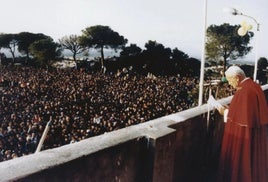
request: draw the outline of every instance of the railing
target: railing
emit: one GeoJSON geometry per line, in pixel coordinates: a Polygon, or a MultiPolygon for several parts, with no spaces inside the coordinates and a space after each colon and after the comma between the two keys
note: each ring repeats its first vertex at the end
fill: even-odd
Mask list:
{"type": "MultiPolygon", "coordinates": [[[[106,181],[137,182],[158,181],[213,181],[216,173],[219,153],[224,125],[222,117],[217,112],[211,111],[211,116],[209,122],[207,122],[207,104],[140,124],[110,132],[75,143],[25,156],[0,163],[0,181],[106,181]]],[[[229,104],[231,97],[219,100],[223,104],[229,104]]],[[[268,84],[262,87],[268,100],[268,84]]]]}

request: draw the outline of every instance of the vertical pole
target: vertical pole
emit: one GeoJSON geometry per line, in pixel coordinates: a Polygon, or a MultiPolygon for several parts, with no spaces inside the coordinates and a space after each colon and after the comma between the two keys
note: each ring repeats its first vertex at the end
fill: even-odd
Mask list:
{"type": "MultiPolygon", "coordinates": [[[[209,126],[210,116],[210,107],[208,107],[207,118],[207,132],[209,130],[209,126]]],[[[209,94],[208,99],[210,97],[212,93],[212,88],[210,84],[209,89],[209,94]]]]}
{"type": "Polygon", "coordinates": [[[204,78],[204,74],[205,58],[205,53],[206,37],[207,21],[207,0],[204,0],[204,17],[203,22],[204,20],[203,27],[203,34],[202,51],[201,59],[200,74],[199,91],[199,99],[198,106],[201,106],[203,101],[203,92],[204,78]]]}
{"type": "Polygon", "coordinates": [[[259,27],[259,23],[257,23],[257,29],[255,39],[255,49],[256,47],[255,54],[255,61],[254,70],[254,74],[253,78],[256,83],[257,80],[257,75],[258,61],[258,35],[259,37],[258,33],[259,35],[259,29],[260,31],[259,27]]]}

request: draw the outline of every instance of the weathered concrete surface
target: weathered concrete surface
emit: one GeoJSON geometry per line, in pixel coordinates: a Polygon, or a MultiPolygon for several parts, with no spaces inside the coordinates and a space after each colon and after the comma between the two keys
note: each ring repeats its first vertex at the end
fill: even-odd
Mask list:
{"type": "MultiPolygon", "coordinates": [[[[223,126],[222,117],[216,114],[211,118],[208,128],[207,125],[207,105],[205,105],[163,117],[137,125],[111,132],[84,140],[76,143],[18,158],[0,163],[0,181],[105,181],[125,181],[129,182],[133,181],[195,181],[197,178],[200,181],[214,178],[209,174],[215,172],[213,167],[217,166],[217,158],[219,151],[223,126]]],[[[231,97],[220,100],[221,104],[228,104],[232,98],[231,97]]],[[[263,87],[268,99],[268,85],[263,87]]]]}

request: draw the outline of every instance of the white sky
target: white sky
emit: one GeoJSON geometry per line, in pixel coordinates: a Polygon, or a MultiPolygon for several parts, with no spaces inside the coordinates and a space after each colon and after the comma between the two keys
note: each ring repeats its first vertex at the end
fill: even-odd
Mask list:
{"type": "MultiPolygon", "coordinates": [[[[156,41],[172,49],[176,47],[192,57],[200,59],[201,55],[204,25],[204,0],[104,0],[6,0],[0,0],[1,7],[0,12],[1,21],[0,32],[5,33],[18,33],[24,31],[35,33],[43,33],[51,37],[56,41],[63,36],[74,34],[81,35],[81,30],[94,25],[102,25],[109,26],[115,31],[127,38],[129,44],[133,43],[144,49],[144,45],[150,40],[156,41]]],[[[255,43],[256,39],[251,40],[254,48],[250,54],[245,60],[254,60],[255,54],[268,58],[268,48],[267,44],[268,40],[266,32],[268,33],[268,0],[207,0],[207,26],[212,24],[219,25],[224,23],[239,24],[244,20],[253,25],[253,29],[250,31],[256,32],[256,23],[250,19],[242,16],[235,16],[223,12],[223,7],[234,7],[243,13],[254,17],[260,24],[260,30],[257,36],[257,47],[255,43]]]]}

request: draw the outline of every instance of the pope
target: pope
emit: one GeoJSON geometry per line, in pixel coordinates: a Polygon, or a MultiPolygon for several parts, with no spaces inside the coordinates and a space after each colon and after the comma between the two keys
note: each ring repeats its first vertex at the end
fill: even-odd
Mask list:
{"type": "Polygon", "coordinates": [[[251,79],[246,77],[244,72],[239,66],[231,66],[225,71],[226,78],[231,86],[235,88],[236,90],[229,107],[222,107],[217,110],[221,113],[226,116],[226,120],[222,142],[218,173],[218,182],[268,182],[268,144],[267,146],[268,138],[267,128],[268,122],[268,107],[264,93],[259,84],[258,84],[251,79]]]}

